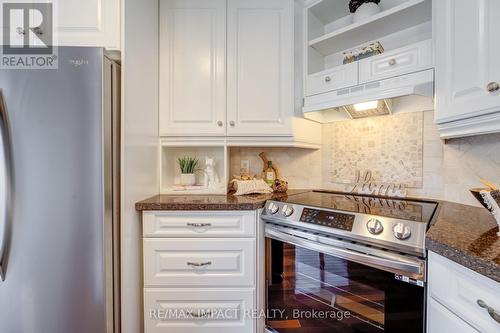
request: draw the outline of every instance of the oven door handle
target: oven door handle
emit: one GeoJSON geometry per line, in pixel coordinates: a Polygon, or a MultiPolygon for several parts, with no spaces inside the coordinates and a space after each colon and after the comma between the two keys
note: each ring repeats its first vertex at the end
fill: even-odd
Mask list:
{"type": "MultiPolygon", "coordinates": [[[[343,259],[352,261],[369,266],[382,269],[390,272],[402,274],[407,273],[418,279],[423,280],[425,266],[422,260],[406,258],[386,258],[351,250],[344,248],[340,248],[327,244],[321,242],[321,237],[316,237],[315,241],[293,235],[283,232],[272,226],[266,225],[265,233],[266,237],[308,249],[327,254],[343,259]]],[[[315,235],[310,235],[314,237],[315,235]]]]}

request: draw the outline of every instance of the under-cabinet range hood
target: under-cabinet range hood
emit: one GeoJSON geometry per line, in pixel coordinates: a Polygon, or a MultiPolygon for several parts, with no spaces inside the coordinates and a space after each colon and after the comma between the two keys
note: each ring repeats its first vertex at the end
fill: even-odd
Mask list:
{"type": "Polygon", "coordinates": [[[303,113],[305,118],[322,123],[327,123],[340,120],[353,119],[396,113],[433,110],[434,106],[433,98],[434,92],[434,73],[433,68],[425,71],[418,72],[367,83],[347,88],[307,97],[304,101],[303,113]]]}

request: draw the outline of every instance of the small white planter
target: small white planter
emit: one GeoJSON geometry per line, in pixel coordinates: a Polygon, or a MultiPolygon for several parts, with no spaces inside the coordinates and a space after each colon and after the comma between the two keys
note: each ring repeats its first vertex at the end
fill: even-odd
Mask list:
{"type": "Polygon", "coordinates": [[[356,23],[381,12],[381,8],[378,4],[371,2],[367,2],[369,3],[365,3],[359,7],[356,11],[353,16],[353,23],[356,23]]]}
{"type": "Polygon", "coordinates": [[[196,178],[195,174],[181,174],[180,179],[180,185],[187,186],[192,186],[196,184],[196,178]]]}

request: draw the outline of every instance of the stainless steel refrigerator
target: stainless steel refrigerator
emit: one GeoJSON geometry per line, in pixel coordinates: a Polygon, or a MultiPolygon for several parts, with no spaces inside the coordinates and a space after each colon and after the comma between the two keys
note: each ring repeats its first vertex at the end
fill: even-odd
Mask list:
{"type": "Polygon", "coordinates": [[[119,63],[110,59],[100,48],[59,47],[59,69],[50,70],[30,69],[0,69],[0,333],[100,333],[119,332],[119,174],[120,146],[119,63]]]}

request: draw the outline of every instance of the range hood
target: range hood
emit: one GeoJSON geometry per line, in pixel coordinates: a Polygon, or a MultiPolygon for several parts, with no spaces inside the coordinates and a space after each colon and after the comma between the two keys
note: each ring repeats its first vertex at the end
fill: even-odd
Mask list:
{"type": "Polygon", "coordinates": [[[404,75],[347,88],[307,97],[304,101],[303,111],[304,117],[322,123],[327,123],[335,121],[385,114],[433,110],[434,106],[433,98],[434,92],[434,70],[428,70],[404,75]],[[373,103],[381,112],[366,112],[358,117],[353,116],[353,112],[357,109],[357,105],[369,105],[373,103]],[[381,110],[383,105],[388,106],[386,111],[381,110]]]}

